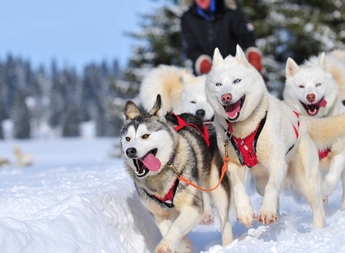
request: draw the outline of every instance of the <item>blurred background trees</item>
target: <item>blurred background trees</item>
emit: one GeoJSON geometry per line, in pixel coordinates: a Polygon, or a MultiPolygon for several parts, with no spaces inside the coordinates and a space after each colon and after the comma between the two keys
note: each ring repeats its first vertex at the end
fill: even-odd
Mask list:
{"type": "MultiPolygon", "coordinates": [[[[82,73],[78,73],[72,68],[59,68],[53,60],[50,67],[42,66],[38,69],[32,69],[29,62],[9,54],[6,59],[0,59],[0,123],[0,138],[15,138],[22,139],[54,136],[73,137],[83,135],[81,126],[87,122],[92,122],[96,136],[118,136],[123,122],[123,108],[126,100],[131,99],[140,104],[138,96],[141,80],[149,70],[161,64],[174,65],[191,69],[191,64],[183,54],[180,33],[180,23],[179,18],[185,9],[177,0],[166,0],[164,6],[149,13],[140,14],[141,23],[138,31],[128,31],[127,36],[134,38],[137,42],[132,48],[132,53],[126,66],[120,67],[116,59],[112,62],[91,63],[85,66],[82,73]],[[11,129],[11,134],[7,133],[4,129],[11,129]]],[[[263,63],[266,72],[272,83],[271,92],[280,98],[285,78],[285,63],[287,58],[291,57],[299,64],[311,56],[337,49],[345,50],[345,3],[341,0],[295,0],[291,1],[277,0],[260,0],[256,1],[242,0],[236,0],[239,6],[254,25],[259,47],[263,53],[263,63]]]]}

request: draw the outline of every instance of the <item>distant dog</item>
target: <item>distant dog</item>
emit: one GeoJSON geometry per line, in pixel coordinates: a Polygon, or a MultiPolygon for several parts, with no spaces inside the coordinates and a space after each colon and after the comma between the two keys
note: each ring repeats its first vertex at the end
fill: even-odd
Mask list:
{"type": "Polygon", "coordinates": [[[7,158],[0,158],[0,167],[2,168],[6,168],[10,167],[11,163],[10,162],[7,158]]]}
{"type": "MultiPolygon", "coordinates": [[[[334,52],[330,54],[321,53],[318,57],[312,57],[299,67],[292,58],[288,58],[286,65],[286,81],[284,89],[284,100],[288,103],[290,107],[298,112],[302,115],[321,118],[332,116],[344,113],[345,109],[342,103],[342,99],[345,88],[345,64],[333,56],[334,52]]],[[[342,179],[343,189],[344,193],[342,199],[342,209],[345,209],[345,138],[341,138],[335,143],[323,150],[319,150],[320,162],[320,167],[325,176],[322,185],[321,191],[323,196],[327,196],[334,191],[341,177],[342,179]]]]}
{"type": "Polygon", "coordinates": [[[313,211],[313,228],[325,227],[325,212],[320,191],[321,185],[321,174],[319,169],[318,148],[323,148],[334,143],[340,137],[345,136],[345,115],[339,115],[331,118],[319,119],[301,116],[292,110],[289,106],[272,95],[266,89],[264,81],[260,74],[247,60],[241,48],[237,46],[236,57],[228,56],[224,59],[217,48],[214,53],[212,68],[207,77],[206,84],[206,95],[209,102],[215,110],[215,116],[214,123],[216,128],[218,145],[222,155],[228,152],[231,160],[228,167],[236,212],[238,220],[247,226],[252,226],[254,214],[244,183],[244,177],[247,167],[254,176],[257,190],[263,197],[262,205],[257,216],[258,221],[264,224],[273,223],[277,218],[279,210],[279,193],[286,177],[292,178],[298,189],[306,199],[313,211]]]}
{"type": "MultiPolygon", "coordinates": [[[[152,215],[154,221],[160,230],[163,238],[155,250],[160,253],[177,252],[191,252],[190,243],[186,235],[194,227],[202,221],[204,212],[204,193],[180,178],[185,178],[194,184],[204,188],[211,188],[217,185],[221,178],[222,159],[217,146],[215,131],[211,128],[207,130],[201,119],[194,115],[187,113],[176,115],[171,113],[161,116],[161,100],[159,94],[155,103],[149,113],[141,114],[133,101],[128,101],[125,106],[125,121],[121,133],[121,149],[126,169],[133,180],[140,198],[144,205],[152,215]]],[[[223,245],[230,243],[233,238],[232,229],[229,221],[230,189],[229,180],[226,173],[218,188],[210,192],[211,197],[220,217],[223,245]]]]}
{"type": "Polygon", "coordinates": [[[31,166],[33,163],[33,158],[32,154],[28,153],[24,153],[19,147],[14,147],[15,161],[15,165],[18,167],[24,167],[31,166]]]}
{"type": "Polygon", "coordinates": [[[156,99],[157,94],[160,94],[162,99],[162,107],[164,112],[170,112],[172,111],[178,114],[187,112],[199,116],[204,121],[212,121],[214,114],[213,108],[207,103],[205,92],[205,84],[206,76],[204,75],[196,77],[190,73],[188,71],[178,67],[165,65],[160,65],[160,66],[150,71],[144,79],[140,88],[140,96],[144,109],[147,111],[151,109],[156,99]]]}

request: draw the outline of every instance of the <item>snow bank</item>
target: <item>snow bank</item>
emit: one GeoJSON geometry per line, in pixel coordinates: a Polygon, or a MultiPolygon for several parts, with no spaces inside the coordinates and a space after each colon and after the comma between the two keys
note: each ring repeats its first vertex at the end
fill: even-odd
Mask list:
{"type": "MultiPolygon", "coordinates": [[[[63,139],[40,141],[0,141],[0,155],[13,160],[12,147],[17,145],[34,156],[34,166],[23,168],[12,167],[0,169],[0,253],[31,253],[80,252],[93,253],[97,252],[144,253],[153,252],[161,237],[149,214],[140,202],[132,182],[124,169],[122,159],[115,159],[110,156],[118,139],[63,139]]],[[[219,221],[215,213],[215,222],[211,225],[199,225],[188,234],[193,246],[193,253],[200,252],[218,253],[225,252],[345,252],[345,212],[339,210],[342,192],[340,183],[338,189],[330,196],[325,229],[311,230],[312,213],[309,207],[303,199],[296,200],[290,192],[283,191],[281,197],[281,215],[276,223],[266,227],[256,222],[253,228],[247,228],[236,222],[233,211],[230,215],[236,240],[222,248],[219,227],[219,221]]],[[[249,188],[252,203],[256,212],[260,209],[261,198],[253,189],[249,188]]]]}

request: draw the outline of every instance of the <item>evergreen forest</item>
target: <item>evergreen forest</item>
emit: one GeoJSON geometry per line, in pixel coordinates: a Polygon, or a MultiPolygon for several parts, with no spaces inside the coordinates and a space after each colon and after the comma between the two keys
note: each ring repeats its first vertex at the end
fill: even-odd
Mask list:
{"type": "MultiPolygon", "coordinates": [[[[180,35],[180,22],[179,18],[186,9],[178,0],[166,0],[163,7],[141,15],[140,27],[135,31],[130,31],[125,35],[135,38],[138,44],[132,45],[131,54],[126,65],[120,67],[116,58],[111,64],[107,62],[97,62],[86,65],[81,74],[71,67],[59,68],[53,60],[49,66],[42,66],[37,69],[32,68],[29,61],[10,54],[5,58],[0,60],[0,123],[0,139],[6,138],[3,127],[6,122],[12,124],[12,137],[18,139],[41,138],[47,136],[75,137],[80,136],[81,125],[86,122],[93,122],[95,126],[95,135],[101,137],[108,136],[115,137],[119,135],[123,122],[123,108],[126,100],[132,99],[140,103],[137,97],[142,79],[149,70],[161,64],[180,66],[186,68],[190,68],[191,64],[186,58],[182,51],[182,45],[180,35]]],[[[311,56],[317,55],[321,52],[328,52],[335,49],[345,50],[345,4],[343,0],[260,0],[256,1],[236,0],[238,5],[254,25],[257,38],[258,46],[263,53],[263,62],[265,74],[270,80],[268,87],[270,92],[280,98],[285,78],[285,64],[288,57],[292,58],[299,64],[311,56]]]]}

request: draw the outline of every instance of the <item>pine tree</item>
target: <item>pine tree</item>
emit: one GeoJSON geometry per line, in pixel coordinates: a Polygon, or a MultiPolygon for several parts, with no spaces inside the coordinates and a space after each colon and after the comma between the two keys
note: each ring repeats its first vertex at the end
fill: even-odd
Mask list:
{"type": "Polygon", "coordinates": [[[62,84],[61,84],[64,88],[65,93],[64,95],[64,110],[62,114],[60,123],[62,128],[62,136],[67,137],[75,137],[80,135],[80,131],[79,127],[82,120],[81,115],[82,117],[81,110],[81,90],[80,83],[77,76],[75,71],[72,69],[66,69],[63,73],[62,84]]]}
{"type": "Polygon", "coordinates": [[[60,122],[59,120],[63,111],[64,106],[63,105],[63,92],[59,74],[56,63],[57,62],[53,61],[51,67],[52,77],[52,85],[50,90],[49,99],[50,106],[51,110],[49,112],[49,116],[48,120],[49,124],[52,128],[54,128],[58,126],[60,122]]]}
{"type": "Polygon", "coordinates": [[[142,42],[142,43],[133,48],[133,55],[129,61],[128,68],[125,73],[126,75],[126,80],[136,85],[138,85],[148,70],[161,64],[181,66],[184,66],[185,58],[182,52],[182,46],[180,34],[180,21],[179,17],[182,13],[181,9],[169,4],[153,11],[153,14],[143,14],[140,16],[142,20],[141,27],[141,31],[127,34],[142,42]]]}
{"type": "Polygon", "coordinates": [[[42,136],[40,130],[42,126],[46,125],[48,121],[48,112],[49,108],[47,105],[48,96],[50,88],[50,79],[47,77],[43,66],[40,66],[37,71],[32,71],[32,81],[30,85],[29,94],[32,100],[33,100],[33,104],[30,109],[32,132],[31,137],[33,138],[42,136]]]}
{"type": "Polygon", "coordinates": [[[5,105],[4,100],[5,102],[4,92],[5,88],[4,90],[5,85],[4,80],[4,67],[2,63],[0,61],[0,139],[4,139],[4,136],[2,124],[5,119],[5,105]]]}
{"type": "Polygon", "coordinates": [[[13,132],[14,138],[21,139],[29,139],[31,135],[30,115],[29,112],[28,108],[25,101],[26,97],[24,93],[21,89],[18,89],[15,95],[13,106],[10,112],[10,116],[13,121],[13,128],[14,126],[13,132]]]}

